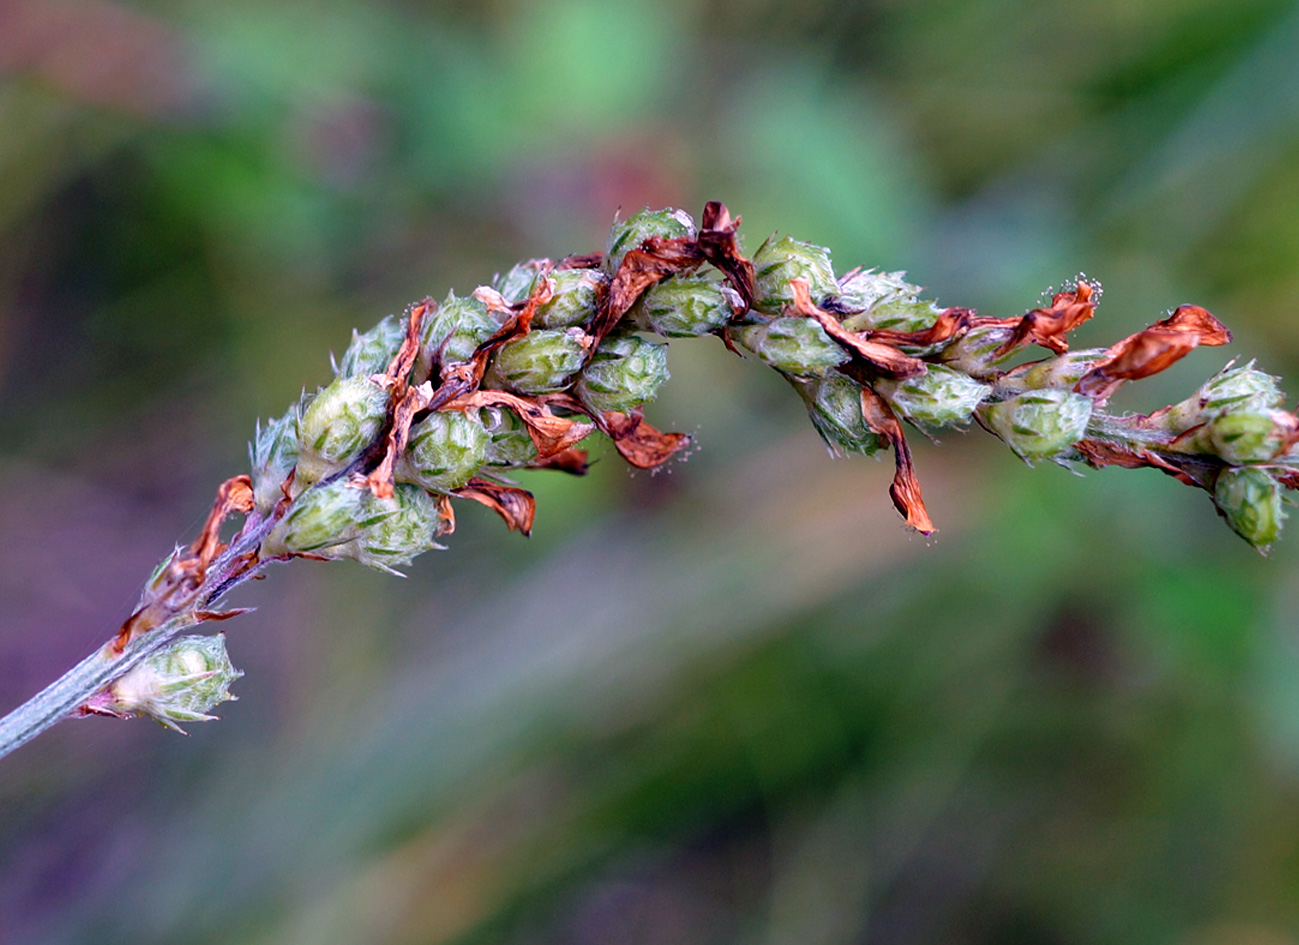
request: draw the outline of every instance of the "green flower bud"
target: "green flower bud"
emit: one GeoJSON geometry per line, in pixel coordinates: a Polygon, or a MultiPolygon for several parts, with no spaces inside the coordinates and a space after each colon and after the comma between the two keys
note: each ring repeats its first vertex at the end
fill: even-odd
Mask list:
{"type": "Polygon", "coordinates": [[[351,343],[336,367],[336,375],[344,378],[367,377],[374,374],[384,373],[405,339],[407,324],[406,320],[390,314],[363,335],[354,331],[351,343]]]}
{"type": "MultiPolygon", "coordinates": [[[[906,272],[878,272],[874,270],[858,270],[847,275],[838,281],[838,303],[841,311],[866,314],[878,307],[895,302],[914,303],[921,291],[920,287],[907,283],[904,278],[906,272]]],[[[863,328],[851,329],[859,331],[867,328],[894,327],[866,323],[863,328]]]]}
{"type": "Polygon", "coordinates": [[[411,428],[407,448],[397,465],[396,475],[399,480],[415,484],[427,490],[446,493],[464,486],[486,462],[490,436],[476,415],[454,410],[439,410],[433,412],[411,428]]]}
{"type": "Polygon", "coordinates": [[[696,234],[694,220],[684,211],[672,209],[652,210],[647,208],[631,215],[625,220],[615,220],[608,241],[603,265],[606,273],[615,274],[627,252],[638,247],[649,237],[675,238],[692,237],[696,234]]]}
{"type": "Polygon", "coordinates": [[[1074,351],[1031,365],[1019,378],[1026,389],[1056,388],[1063,389],[1071,389],[1091,370],[1108,357],[1108,349],[1094,348],[1074,351]]]}
{"type": "Polygon", "coordinates": [[[295,487],[300,487],[322,478],[354,461],[378,437],[387,416],[389,394],[384,388],[363,377],[338,379],[318,393],[302,414],[298,422],[299,459],[295,487]]]}
{"type": "Polygon", "coordinates": [[[270,556],[297,553],[309,553],[330,557],[341,557],[341,546],[354,539],[364,527],[375,523],[370,506],[371,494],[364,485],[354,485],[344,477],[305,490],[296,496],[287,514],[276,526],[264,543],[264,552],[270,556]]]}
{"type": "Polygon", "coordinates": [[[423,552],[441,547],[433,540],[440,520],[435,501],[423,488],[406,483],[397,483],[392,497],[387,499],[369,498],[367,515],[373,522],[361,530],[355,540],[340,546],[338,556],[352,558],[370,567],[391,572],[394,567],[408,564],[423,552]]]}
{"type": "Polygon", "coordinates": [[[492,285],[509,303],[518,303],[528,298],[534,290],[538,277],[541,273],[541,267],[532,261],[515,265],[503,275],[497,274],[492,285]]]}
{"type": "Polygon", "coordinates": [[[1246,467],[1223,470],[1218,476],[1214,490],[1214,502],[1232,529],[1252,545],[1264,551],[1278,539],[1286,514],[1282,505],[1282,487],[1274,477],[1262,469],[1246,467]]]}
{"type": "Polygon", "coordinates": [[[893,330],[907,332],[923,331],[933,325],[942,309],[930,300],[896,299],[882,302],[868,310],[845,318],[843,324],[847,330],[855,332],[870,330],[893,330]]]}
{"type": "Polygon", "coordinates": [[[432,356],[440,350],[443,364],[467,362],[479,346],[501,328],[504,322],[502,317],[488,309],[485,303],[473,296],[460,298],[452,291],[436,312],[425,317],[421,337],[421,362],[431,362],[432,356]]]}
{"type": "Polygon", "coordinates": [[[795,299],[789,285],[791,279],[802,278],[808,280],[812,300],[818,303],[826,297],[838,294],[839,286],[835,279],[829,249],[786,236],[778,239],[773,235],[762,244],[753,258],[756,277],[755,293],[757,297],[754,307],[763,313],[777,315],[795,299]]]}
{"type": "Polygon", "coordinates": [[[498,407],[489,407],[480,410],[480,416],[490,437],[487,449],[487,460],[489,464],[510,467],[525,466],[537,460],[538,451],[526,425],[514,411],[498,407]]]}
{"type": "Polygon", "coordinates": [[[1017,455],[1029,462],[1054,456],[1066,450],[1084,436],[1092,409],[1092,401],[1083,395],[1056,389],[1025,392],[998,403],[985,404],[978,408],[981,419],[991,430],[1008,444],[1017,455]]]}
{"type": "Polygon", "coordinates": [[[1012,351],[998,357],[995,352],[1010,339],[1012,332],[1009,328],[993,326],[982,326],[968,331],[944,347],[940,358],[943,363],[975,378],[990,378],[997,373],[996,366],[1012,356],[1012,351]]]}
{"type": "Polygon", "coordinates": [[[820,324],[813,319],[804,317],[775,318],[771,323],[746,325],[733,335],[736,341],[753,351],[767,364],[787,374],[798,376],[822,376],[830,369],[849,360],[849,354],[829,337],[820,324]]]}
{"type": "Polygon", "coordinates": [[[269,421],[265,427],[258,424],[254,439],[249,448],[254,497],[256,508],[264,513],[270,510],[282,497],[281,485],[297,464],[299,457],[299,448],[297,434],[298,427],[295,407],[278,419],[269,421]]]}
{"type": "Polygon", "coordinates": [[[222,702],[237,699],[228,692],[230,684],[244,674],[232,666],[226,650],[224,633],[211,636],[193,635],[183,636],[146,658],[110,685],[105,709],[113,714],[124,715],[138,714],[151,717],[170,729],[184,733],[177,723],[215,720],[216,716],[208,714],[208,710],[222,702]]]}
{"type": "Polygon", "coordinates": [[[678,275],[663,280],[646,291],[637,302],[633,316],[638,321],[643,321],[645,328],[668,337],[692,337],[706,334],[724,327],[740,305],[738,294],[728,287],[700,276],[683,276],[678,275]]]}
{"type": "Polygon", "coordinates": [[[902,380],[882,379],[874,384],[875,389],[883,396],[905,417],[915,423],[933,426],[944,426],[968,422],[974,409],[992,393],[992,387],[977,381],[965,374],[946,366],[931,364],[925,374],[902,380]]]}
{"type": "Polygon", "coordinates": [[[1261,412],[1281,407],[1287,398],[1279,387],[1279,378],[1257,370],[1252,361],[1245,366],[1233,369],[1228,367],[1208,380],[1195,395],[1169,408],[1166,417],[1170,430],[1186,431],[1226,412],[1261,412]]]}
{"type": "Polygon", "coordinates": [[[573,376],[582,366],[590,337],[576,327],[563,330],[536,330],[504,345],[495,353],[484,381],[484,386],[507,389],[522,394],[535,394],[555,392],[567,387],[573,376]]]}
{"type": "Polygon", "coordinates": [[[1194,449],[1216,455],[1232,465],[1272,461],[1286,449],[1288,437],[1294,430],[1295,423],[1292,415],[1279,410],[1233,411],[1220,414],[1209,421],[1191,437],[1189,445],[1194,449]]]}
{"type": "Polygon", "coordinates": [[[550,275],[553,286],[552,300],[538,308],[532,322],[533,328],[560,329],[586,323],[595,313],[602,293],[608,282],[608,276],[598,270],[582,269],[558,270],[550,275]]]}
{"type": "Polygon", "coordinates": [[[668,377],[666,345],[647,341],[632,334],[606,338],[583,369],[576,387],[577,396],[589,407],[598,411],[616,411],[624,413],[655,398],[659,388],[668,377]]]}
{"type": "Polygon", "coordinates": [[[880,448],[882,440],[867,426],[862,409],[862,389],[856,382],[837,372],[831,370],[824,377],[805,380],[790,379],[804,401],[813,424],[833,455],[840,456],[846,451],[870,455],[880,448]]]}

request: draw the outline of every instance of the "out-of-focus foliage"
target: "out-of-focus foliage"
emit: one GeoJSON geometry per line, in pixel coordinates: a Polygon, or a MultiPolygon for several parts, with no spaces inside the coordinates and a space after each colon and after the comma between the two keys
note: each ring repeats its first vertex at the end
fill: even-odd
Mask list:
{"type": "MultiPolygon", "coordinates": [[[[526,543],[480,509],[463,509],[450,551],[419,560],[406,583],[344,564],[297,563],[239,600],[262,608],[228,627],[241,700],[185,741],[142,721],[64,724],[0,765],[0,940],[17,942],[604,943],[1281,943],[1299,940],[1299,592],[1293,536],[1264,561],[1225,531],[1198,495],[1153,472],[1027,470],[986,438],[953,436],[916,456],[940,535],[930,543],[907,535],[886,500],[887,465],[828,460],[787,389],[711,342],[678,340],[652,422],[698,435],[699,450],[668,474],[632,476],[609,455],[583,481],[537,472],[537,530],[526,543]]],[[[1236,352],[1299,385],[1299,7],[1270,0],[803,2],[303,3],[0,1],[0,377],[0,701],[14,706],[109,635],[158,558],[197,526],[218,480],[242,470],[253,426],[328,377],[328,353],[413,298],[467,291],[520,259],[601,249],[614,210],[723,200],[743,217],[750,252],[774,229],[833,247],[836,264],[905,268],[943,302],[1017,315],[1081,269],[1105,283],[1106,299],[1079,346],[1124,336],[1182,302],[1205,304],[1237,332],[1236,352]]],[[[1231,355],[1213,349],[1148,382],[1140,411],[1184,397],[1231,355]]]]}

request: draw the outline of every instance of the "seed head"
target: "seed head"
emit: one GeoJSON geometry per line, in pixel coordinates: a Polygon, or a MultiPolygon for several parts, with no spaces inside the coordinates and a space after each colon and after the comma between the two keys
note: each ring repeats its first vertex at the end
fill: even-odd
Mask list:
{"type": "Polygon", "coordinates": [[[1027,462],[1049,458],[1063,452],[1083,437],[1092,412],[1092,401],[1083,395],[1056,389],[1045,389],[1021,394],[996,403],[985,404],[978,408],[980,417],[987,426],[1010,446],[1013,451],[1027,462]]]}
{"type": "Polygon", "coordinates": [[[299,461],[297,410],[296,406],[283,416],[269,422],[264,426],[258,425],[254,440],[249,447],[255,506],[263,513],[268,511],[282,498],[281,485],[299,461]]]}
{"type": "Polygon", "coordinates": [[[490,310],[484,302],[473,296],[460,298],[452,291],[436,312],[426,315],[421,335],[421,362],[441,351],[441,363],[447,364],[468,361],[479,345],[493,335],[503,324],[502,318],[490,310]]]}
{"type": "Polygon", "coordinates": [[[694,220],[684,211],[668,208],[660,210],[651,210],[647,208],[631,215],[625,220],[615,220],[609,236],[604,262],[605,272],[615,274],[628,251],[638,248],[649,237],[671,238],[692,237],[696,234],[694,220]]]}
{"type": "Polygon", "coordinates": [[[390,314],[363,335],[354,331],[351,343],[338,363],[337,376],[343,378],[364,377],[385,371],[405,338],[406,326],[403,320],[390,314]]]}
{"type": "Polygon", "coordinates": [[[788,283],[793,279],[802,278],[808,281],[811,298],[816,304],[840,291],[835,279],[829,250],[811,243],[799,241],[787,236],[778,238],[773,235],[764,242],[753,257],[756,279],[756,308],[765,314],[778,315],[786,305],[794,304],[794,296],[788,283]]]}
{"type": "Polygon", "coordinates": [[[549,276],[553,284],[553,296],[551,300],[537,309],[532,325],[537,328],[560,329],[585,324],[591,319],[608,282],[608,277],[602,271],[585,269],[558,270],[549,276]]]}
{"type": "Polygon", "coordinates": [[[883,396],[907,419],[915,423],[931,426],[955,425],[968,422],[975,408],[992,393],[992,387],[977,381],[965,374],[947,366],[934,364],[929,366],[925,374],[902,380],[881,380],[871,385],[883,396]]]}
{"type": "Polygon", "coordinates": [[[488,407],[480,411],[480,417],[490,438],[486,454],[488,463],[492,465],[511,467],[528,465],[537,459],[538,451],[526,425],[513,411],[498,407],[488,407]]]}
{"type": "Polygon", "coordinates": [[[737,341],[758,355],[761,360],[786,374],[801,377],[818,377],[849,359],[847,352],[830,338],[820,324],[811,318],[799,317],[782,317],[765,324],[747,325],[733,335],[737,341]]]}
{"type": "Polygon", "coordinates": [[[1296,424],[1295,417],[1281,410],[1228,410],[1213,418],[1193,436],[1192,442],[1202,450],[1218,456],[1232,465],[1271,461],[1284,452],[1294,433],[1296,424]]]}
{"type": "Polygon", "coordinates": [[[987,325],[973,328],[944,348],[939,357],[942,362],[977,379],[990,379],[998,373],[996,366],[1010,357],[1010,353],[999,356],[995,353],[1011,338],[1011,329],[987,325]]]}
{"type": "Polygon", "coordinates": [[[653,286],[642,296],[631,314],[648,329],[667,337],[694,337],[718,330],[726,324],[740,304],[739,298],[733,289],[703,277],[677,275],[664,280],[653,286]]]}
{"type": "Polygon", "coordinates": [[[384,499],[370,497],[366,514],[370,524],[360,530],[356,538],[338,549],[338,556],[351,558],[376,569],[390,571],[395,567],[408,564],[417,556],[429,550],[440,547],[434,540],[440,519],[434,499],[422,488],[408,483],[396,483],[392,497],[384,499]]]}
{"type": "Polygon", "coordinates": [[[1259,468],[1243,467],[1223,470],[1218,476],[1213,492],[1215,504],[1233,530],[1252,545],[1264,551],[1278,539],[1286,514],[1282,505],[1282,486],[1269,472],[1259,468]]]}
{"type": "Polygon", "coordinates": [[[244,674],[231,665],[226,649],[224,633],[210,636],[196,635],[183,636],[148,657],[110,685],[105,709],[111,713],[125,715],[137,714],[152,717],[165,726],[184,733],[177,723],[214,720],[208,711],[219,703],[236,699],[228,691],[230,684],[244,674]]]}
{"type": "Polygon", "coordinates": [[[508,302],[513,303],[521,302],[529,297],[534,289],[537,279],[541,272],[540,266],[533,261],[516,265],[502,275],[498,275],[493,281],[493,286],[508,302]]]}
{"type": "Polygon", "coordinates": [[[554,392],[564,389],[582,366],[590,337],[576,327],[563,330],[536,330],[504,345],[496,352],[484,383],[488,386],[502,388],[521,394],[537,394],[554,392]]]}
{"type": "MultiPolygon", "coordinates": [[[[840,310],[852,313],[866,314],[887,304],[898,302],[909,303],[915,302],[921,289],[905,281],[905,272],[878,272],[874,270],[857,270],[838,280],[838,302],[840,310]]],[[[849,328],[858,332],[866,328],[893,328],[898,326],[865,323],[862,328],[849,328]]]]}
{"type": "Polygon", "coordinates": [[[881,440],[868,426],[863,416],[861,387],[853,380],[835,371],[830,371],[820,378],[790,380],[804,401],[813,424],[834,455],[850,452],[870,455],[880,448],[881,440]]]}
{"type": "Polygon", "coordinates": [[[370,524],[370,491],[362,485],[355,485],[343,477],[306,489],[297,495],[284,518],[279,522],[264,543],[264,551],[271,556],[299,553],[309,553],[329,557],[342,557],[341,546],[355,538],[363,528],[370,524]]]}
{"type": "Polygon", "coordinates": [[[295,487],[304,486],[342,468],[360,456],[379,434],[387,415],[388,391],[364,377],[338,378],[318,393],[303,412],[298,423],[299,459],[295,487]]]}
{"type": "Polygon", "coordinates": [[[606,337],[581,373],[576,391],[581,400],[593,410],[626,412],[655,398],[659,388],[669,377],[666,345],[647,341],[635,335],[606,337]]]}
{"type": "Polygon", "coordinates": [[[1022,375],[1022,384],[1029,389],[1057,388],[1067,390],[1072,389],[1082,377],[1098,364],[1105,360],[1108,355],[1107,349],[1094,348],[1077,350],[1031,365],[1022,375]]]}
{"type": "Polygon", "coordinates": [[[397,464],[397,479],[436,492],[449,492],[465,485],[486,462],[490,437],[475,411],[438,410],[431,413],[411,428],[407,449],[397,464]]]}
{"type": "Polygon", "coordinates": [[[1282,407],[1287,397],[1279,388],[1279,378],[1256,369],[1252,362],[1239,368],[1226,368],[1208,380],[1195,395],[1171,407],[1166,416],[1172,430],[1185,431],[1227,412],[1260,412],[1282,407]]]}

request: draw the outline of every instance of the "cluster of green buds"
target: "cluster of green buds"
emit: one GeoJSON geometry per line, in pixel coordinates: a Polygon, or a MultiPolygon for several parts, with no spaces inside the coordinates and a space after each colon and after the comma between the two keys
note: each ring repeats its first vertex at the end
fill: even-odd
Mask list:
{"type": "MultiPolygon", "coordinates": [[[[262,550],[269,556],[315,555],[391,569],[432,548],[449,523],[449,498],[466,495],[488,504],[513,485],[501,476],[529,466],[585,467],[554,456],[574,445],[553,429],[585,418],[620,441],[668,378],[666,340],[714,334],[782,374],[802,397],[816,431],[835,455],[894,449],[899,463],[893,496],[911,525],[928,528],[901,422],[928,432],[978,423],[1028,463],[1152,465],[1206,488],[1231,527],[1259,548],[1275,539],[1283,519],[1282,492],[1293,484],[1298,421],[1286,411],[1276,379],[1250,366],[1222,371],[1191,398],[1146,418],[1108,414],[1104,403],[1120,384],[1152,374],[1199,344],[1221,344],[1228,336],[1212,316],[1190,305],[1113,348],[1069,351],[1064,336],[1093,313],[1098,286],[1082,278],[1045,306],[1018,317],[994,318],[936,305],[900,272],[854,269],[837,276],[829,249],[785,236],[771,236],[748,261],[740,252],[728,214],[711,204],[701,226],[682,210],[645,210],[615,222],[602,255],[522,262],[471,294],[425,304],[421,320],[390,316],[353,340],[336,364],[334,381],[258,430],[252,449],[254,500],[259,513],[278,518],[262,550]],[[421,388],[427,395],[406,415],[397,409],[404,392],[421,388]],[[1025,361],[1029,345],[1048,348],[1048,357],[1025,361]],[[437,392],[468,377],[457,398],[437,392]],[[375,468],[384,469],[386,488],[375,488],[375,468]]],[[[618,450],[630,458],[644,455],[622,442],[618,450]]]]}

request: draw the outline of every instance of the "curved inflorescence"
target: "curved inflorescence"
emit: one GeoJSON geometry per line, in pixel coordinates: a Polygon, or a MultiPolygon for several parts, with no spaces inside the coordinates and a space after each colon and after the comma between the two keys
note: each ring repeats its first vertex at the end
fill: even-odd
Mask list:
{"type": "Polygon", "coordinates": [[[690,438],[650,427],[642,412],[668,377],[665,338],[713,335],[780,372],[798,392],[818,433],[835,454],[893,450],[896,467],[890,495],[908,525],[927,535],[933,531],[907,442],[903,422],[927,432],[974,423],[995,435],[1027,462],[1154,468],[1210,493],[1219,513],[1236,533],[1263,552],[1280,536],[1284,491],[1299,487],[1299,418],[1285,410],[1278,379],[1249,365],[1225,367],[1185,400],[1146,415],[1109,413],[1106,402],[1122,384],[1159,373],[1200,345],[1225,345],[1231,334],[1210,312],[1190,304],[1108,348],[1069,350],[1067,335],[1095,313],[1099,287],[1082,276],[1044,306],[1010,318],[980,316],[970,308],[939,308],[899,274],[858,269],[836,276],[828,249],[786,237],[768,239],[747,259],[735,238],[740,220],[711,202],[698,224],[682,210],[646,210],[615,222],[604,253],[523,262],[466,296],[422,300],[354,338],[335,366],[336,379],[257,431],[251,450],[252,473],[225,482],[200,537],[162,562],[114,640],[0,722],[0,756],[68,714],[150,715],[167,724],[204,719],[238,673],[208,637],[179,635],[185,628],[242,612],[212,610],[225,593],[276,560],[350,558],[388,572],[411,561],[455,528],[454,498],[470,499],[498,511],[510,528],[528,534],[536,511],[532,496],[507,478],[518,468],[548,468],[581,475],[588,467],[582,440],[599,430],[631,465],[652,469],[686,448],[690,438]],[[227,545],[218,536],[223,522],[232,512],[246,516],[242,528],[227,545]],[[1023,361],[1030,345],[1047,350],[1045,359],[1023,361]]]}

